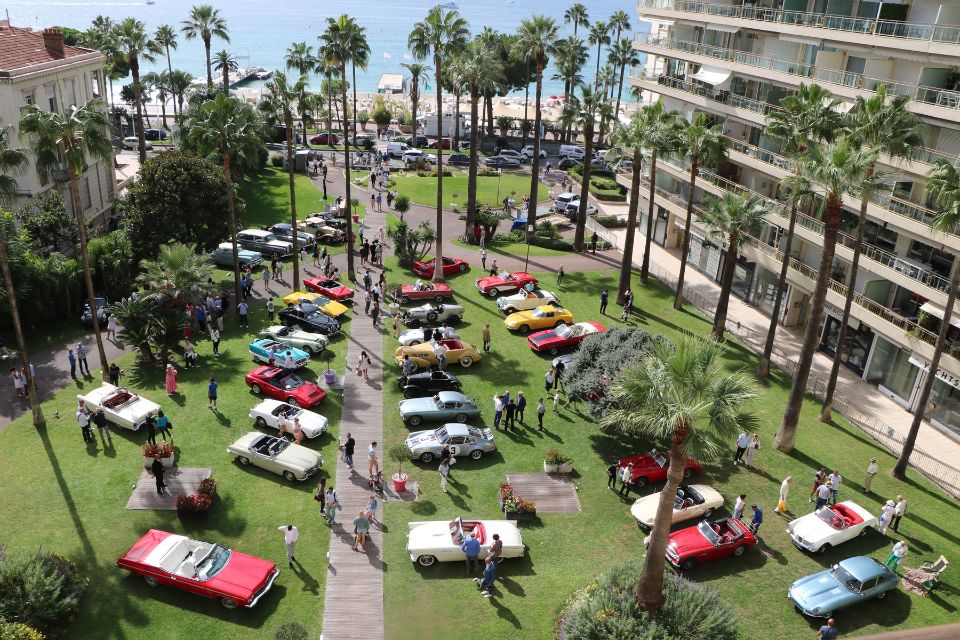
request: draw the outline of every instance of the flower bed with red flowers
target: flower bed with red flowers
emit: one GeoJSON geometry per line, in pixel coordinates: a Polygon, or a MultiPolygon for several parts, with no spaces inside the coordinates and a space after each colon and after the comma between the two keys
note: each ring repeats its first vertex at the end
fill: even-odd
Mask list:
{"type": "Polygon", "coordinates": [[[212,478],[207,478],[202,480],[199,487],[195,493],[191,495],[183,494],[176,495],[176,508],[179,515],[193,515],[198,514],[207,515],[212,508],[214,497],[216,493],[216,481],[212,478]]]}

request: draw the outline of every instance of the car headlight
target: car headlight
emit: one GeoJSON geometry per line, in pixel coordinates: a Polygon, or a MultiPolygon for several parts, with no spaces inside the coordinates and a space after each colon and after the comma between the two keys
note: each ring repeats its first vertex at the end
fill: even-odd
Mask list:
{"type": "Polygon", "coordinates": [[[821,608],[820,607],[816,607],[811,610],[811,613],[815,614],[819,614],[821,612],[821,608]]]}

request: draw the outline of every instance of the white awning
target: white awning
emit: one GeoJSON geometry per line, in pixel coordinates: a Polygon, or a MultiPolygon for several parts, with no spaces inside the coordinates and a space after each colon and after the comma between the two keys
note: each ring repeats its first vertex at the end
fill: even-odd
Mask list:
{"type": "Polygon", "coordinates": [[[696,80],[712,85],[717,89],[726,89],[729,85],[729,80],[732,74],[732,70],[713,67],[706,65],[702,65],[700,69],[690,77],[696,80]]]}
{"type": "Polygon", "coordinates": [[[706,26],[707,29],[721,32],[730,33],[736,33],[741,27],[712,23],[708,23],[706,26]]]}
{"type": "Polygon", "coordinates": [[[779,40],[794,43],[808,45],[816,47],[822,45],[824,41],[821,39],[816,39],[798,36],[780,34],[778,37],[779,40]]]}
{"type": "Polygon", "coordinates": [[[675,23],[675,21],[653,16],[644,16],[642,15],[638,17],[638,20],[642,22],[655,23],[660,25],[669,26],[673,26],[675,23]]]}
{"type": "Polygon", "coordinates": [[[849,113],[854,107],[856,103],[852,103],[840,101],[836,106],[837,111],[844,113],[849,113]]]}
{"type": "MultiPolygon", "coordinates": [[[[920,308],[920,311],[927,313],[941,320],[943,319],[945,308],[942,306],[927,300],[920,308]]],[[[955,308],[955,310],[951,316],[951,325],[960,329],[960,316],[955,308]]]]}

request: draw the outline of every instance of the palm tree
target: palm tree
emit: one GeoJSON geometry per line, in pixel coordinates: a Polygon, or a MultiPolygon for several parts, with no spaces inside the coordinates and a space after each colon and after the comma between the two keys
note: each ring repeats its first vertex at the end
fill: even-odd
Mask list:
{"type": "Polygon", "coordinates": [[[285,73],[279,70],[274,73],[273,79],[266,84],[267,93],[261,105],[261,109],[265,110],[284,123],[286,130],[287,152],[287,164],[289,184],[293,252],[293,290],[297,290],[300,282],[299,247],[298,249],[295,173],[293,130],[293,104],[302,99],[308,80],[305,75],[301,75],[293,85],[289,85],[285,73]]]}
{"type": "MultiPolygon", "coordinates": [[[[361,26],[355,21],[351,19],[352,23],[349,35],[350,47],[352,54],[350,58],[352,79],[352,132],[354,140],[356,143],[357,129],[357,87],[356,74],[357,66],[366,71],[371,53],[370,47],[366,37],[366,28],[361,26]]],[[[346,136],[346,129],[343,134],[346,136]]]]}
{"type": "MultiPolygon", "coordinates": [[[[700,167],[714,167],[721,163],[726,156],[729,140],[723,136],[720,125],[711,125],[706,114],[700,113],[691,125],[685,127],[682,136],[682,149],[690,161],[689,188],[687,200],[686,218],[682,246],[680,268],[674,306],[676,310],[682,310],[684,278],[690,243],[690,231],[695,194],[696,179],[699,174],[700,167]]],[[[652,231],[648,228],[648,235],[652,231]]]]}
{"type": "Polygon", "coordinates": [[[411,115],[412,123],[413,141],[412,146],[416,146],[418,128],[417,125],[417,118],[420,95],[419,88],[421,79],[426,77],[431,70],[430,66],[419,63],[403,63],[400,65],[409,71],[411,75],[410,95],[412,110],[411,115]]]}
{"type": "MultiPolygon", "coordinates": [[[[554,62],[559,72],[553,79],[562,79],[564,83],[564,101],[574,99],[573,93],[576,86],[579,82],[579,69],[586,61],[588,57],[588,52],[583,40],[573,35],[561,40],[555,47],[554,56],[554,62]]],[[[565,140],[568,140],[569,131],[564,127],[565,140]]]]}
{"type": "Polygon", "coordinates": [[[621,40],[622,32],[631,28],[631,19],[629,14],[622,10],[615,11],[607,21],[608,28],[616,31],[611,41],[618,42],[621,40]]]}
{"type": "MultiPolygon", "coordinates": [[[[868,99],[857,97],[854,108],[849,115],[847,125],[851,135],[863,145],[895,158],[912,159],[923,144],[920,120],[907,110],[908,96],[894,95],[889,101],[886,86],[881,84],[876,89],[876,93],[868,99]]],[[[872,163],[866,170],[860,192],[861,204],[846,297],[833,361],[820,416],[821,421],[830,422],[832,415],[832,403],[844,350],[862,246],[870,196],[885,179],[876,175],[875,167],[872,163]]]]}
{"type": "MultiPolygon", "coordinates": [[[[177,49],[177,37],[175,29],[172,26],[164,24],[157,28],[154,35],[154,40],[165,52],[168,67],[167,72],[171,77],[173,73],[170,54],[170,49],[177,49]]],[[[174,100],[174,119],[177,115],[177,104],[174,100]]],[[[164,127],[166,127],[166,122],[164,116],[164,127]]]]}
{"type": "Polygon", "coordinates": [[[138,138],[139,160],[141,164],[146,161],[146,153],[145,136],[143,125],[142,90],[139,67],[141,59],[151,63],[155,61],[155,56],[162,52],[157,42],[148,36],[143,22],[128,17],[116,27],[115,32],[119,51],[124,55],[131,71],[136,113],[136,133],[138,138]]]}
{"type": "Polygon", "coordinates": [[[168,81],[169,88],[171,93],[175,99],[175,104],[180,112],[182,112],[186,93],[189,89],[194,79],[193,75],[181,70],[174,70],[170,75],[168,81]]]}
{"type": "Polygon", "coordinates": [[[195,245],[170,242],[160,247],[159,254],[156,260],[140,260],[140,273],[135,280],[146,290],[156,293],[164,303],[175,308],[184,309],[187,303],[196,301],[197,294],[206,286],[212,273],[214,265],[205,253],[197,253],[195,245]]]}
{"type": "MultiPolygon", "coordinates": [[[[443,107],[442,100],[443,56],[454,53],[465,45],[469,26],[456,10],[446,11],[440,6],[435,6],[428,13],[425,19],[415,24],[408,38],[408,45],[415,58],[422,60],[433,54],[436,90],[437,128],[441,138],[443,130],[443,107]]],[[[444,279],[442,265],[443,242],[442,227],[443,203],[443,153],[438,149],[437,159],[436,242],[437,251],[436,264],[432,280],[441,283],[444,279]]]]}
{"type": "MultiPolygon", "coordinates": [[[[592,158],[593,150],[594,129],[598,115],[603,119],[603,113],[608,111],[609,104],[604,98],[603,94],[583,84],[581,90],[580,106],[577,121],[582,127],[585,140],[585,159],[592,158]]],[[[574,251],[582,251],[585,247],[585,231],[592,164],[588,159],[582,164],[583,172],[581,186],[581,195],[576,224],[574,242],[574,251]]]]}
{"type": "Polygon", "coordinates": [[[712,335],[713,340],[719,341],[723,338],[728,307],[738,256],[738,250],[750,235],[756,235],[763,225],[765,214],[762,197],[753,193],[747,196],[727,192],[721,199],[712,199],[707,208],[698,214],[698,218],[712,230],[710,234],[721,242],[726,242],[727,246],[720,282],[720,294],[716,307],[712,335]]]}
{"type": "Polygon", "coordinates": [[[640,64],[641,61],[638,53],[634,48],[629,38],[623,38],[616,41],[612,47],[609,54],[615,68],[619,67],[619,79],[617,85],[617,89],[616,102],[614,112],[614,117],[619,119],[620,108],[625,78],[625,71],[628,66],[634,66],[640,64]]]}
{"type": "Polygon", "coordinates": [[[229,44],[230,40],[225,19],[220,16],[219,10],[210,5],[194,5],[190,11],[188,19],[182,22],[182,30],[187,40],[192,40],[198,37],[204,42],[207,77],[207,93],[213,92],[213,82],[211,68],[211,39],[216,36],[229,44]]]}
{"type": "Polygon", "coordinates": [[[541,104],[543,79],[543,71],[547,54],[552,51],[558,35],[558,28],[553,18],[537,15],[521,23],[513,49],[515,54],[535,63],[536,81],[535,99],[534,142],[531,183],[527,217],[527,242],[531,241],[533,234],[530,229],[535,228],[537,211],[539,180],[541,137],[540,133],[542,118],[541,104]]]}
{"type": "MultiPolygon", "coordinates": [[[[933,355],[919,397],[910,427],[897,461],[892,471],[894,477],[902,480],[906,479],[906,469],[928,406],[929,398],[943,352],[949,345],[947,338],[949,332],[960,285],[960,269],[954,269],[933,355]]],[[[944,160],[938,160],[928,174],[929,180],[925,190],[927,195],[935,200],[940,208],[940,212],[931,225],[937,230],[944,233],[954,233],[960,221],[960,158],[952,164],[944,160]]]]}
{"type": "Polygon", "coordinates": [[[610,44],[609,28],[608,24],[601,21],[598,21],[591,26],[589,31],[588,42],[592,45],[597,45],[597,57],[594,84],[595,89],[599,87],[598,80],[599,80],[600,68],[602,57],[601,51],[604,44],[610,44]]]}
{"type": "MultiPolygon", "coordinates": [[[[87,167],[87,156],[100,160],[112,160],[112,147],[110,141],[108,120],[105,114],[105,103],[99,99],[94,99],[81,106],[72,106],[63,113],[41,111],[35,104],[23,106],[19,125],[21,138],[29,138],[38,174],[47,179],[62,175],[64,170],[69,181],[72,206],[76,219],[80,253],[88,303],[91,310],[96,310],[96,306],[86,238],[86,222],[79,186],[79,179],[87,167]]],[[[109,367],[100,333],[97,313],[92,313],[94,334],[102,367],[102,373],[105,378],[109,367]]]]}
{"type": "MultiPolygon", "coordinates": [[[[150,72],[144,75],[143,80],[143,85],[155,87],[157,91],[157,98],[161,105],[161,109],[162,127],[167,128],[166,101],[170,98],[169,77],[169,72],[165,71],[158,74],[157,72],[150,72]]],[[[177,101],[174,100],[174,106],[177,101]]]]}
{"type": "MultiPolygon", "coordinates": [[[[794,160],[794,172],[799,171],[798,159],[804,155],[808,147],[820,141],[830,141],[843,122],[837,108],[841,101],[832,97],[830,92],[816,84],[808,85],[801,83],[795,95],[783,97],[780,102],[781,109],[772,111],[768,117],[767,135],[782,142],[784,155],[794,160]]],[[[765,379],[769,374],[770,360],[775,339],[789,266],[799,202],[801,198],[791,197],[791,209],[788,227],[783,248],[784,259],[776,288],[774,303],[763,353],[760,359],[757,375],[765,379]]]]}
{"type": "MultiPolygon", "coordinates": [[[[594,89],[604,101],[608,101],[607,95],[609,87],[615,85],[615,74],[614,70],[610,65],[606,65],[601,70],[594,89]]],[[[598,144],[603,144],[606,134],[606,128],[608,117],[612,114],[612,110],[609,114],[599,120],[598,144]]]]}
{"type": "Polygon", "coordinates": [[[260,141],[258,122],[252,108],[237,99],[218,93],[215,97],[204,102],[193,119],[189,132],[190,142],[206,154],[216,152],[220,154],[225,177],[230,229],[234,262],[235,296],[236,301],[241,300],[240,283],[240,267],[236,240],[237,226],[233,177],[230,160],[231,154],[241,154],[252,146],[260,141]]]}
{"type": "Polygon", "coordinates": [[[755,416],[746,406],[757,394],[743,375],[726,373],[722,363],[722,346],[714,342],[684,337],[679,343],[656,342],[653,352],[638,363],[620,374],[609,392],[617,406],[600,420],[603,426],[657,442],[669,442],[669,469],[666,483],[660,494],[658,506],[636,592],[638,608],[655,616],[661,607],[665,557],[675,498],[683,476],[688,455],[709,460],[716,460],[739,430],[751,432],[756,424],[755,416]]]}
{"type": "MultiPolygon", "coordinates": [[[[285,65],[287,70],[294,70],[298,72],[300,76],[309,77],[309,74],[315,70],[318,62],[311,46],[304,42],[295,42],[287,49],[285,57],[285,65]]],[[[298,111],[300,115],[301,126],[303,130],[304,137],[303,144],[308,145],[308,136],[307,125],[305,115],[309,110],[308,105],[301,104],[298,97],[298,111]]]]}
{"type": "Polygon", "coordinates": [[[578,83],[576,79],[580,69],[586,62],[587,57],[582,38],[577,38],[578,26],[589,28],[590,24],[587,8],[582,3],[576,2],[564,12],[564,24],[573,24],[573,32],[571,38],[567,40],[565,45],[561,45],[562,49],[570,48],[570,65],[567,70],[567,75],[565,85],[565,94],[569,99],[578,83]],[[573,49],[578,50],[584,48],[584,52],[581,56],[574,53],[573,49]],[[574,46],[574,42],[579,43],[574,46]]]}
{"type": "MultiPolygon", "coordinates": [[[[44,428],[46,424],[38,398],[36,388],[30,372],[29,357],[20,319],[16,298],[16,294],[7,249],[6,238],[7,232],[14,232],[15,228],[12,216],[0,210],[0,268],[2,272],[5,292],[23,368],[27,378],[27,390],[33,418],[33,423],[36,428],[44,428]]],[[[29,162],[26,149],[11,146],[12,126],[0,126],[0,204],[10,204],[17,196],[18,187],[13,175],[20,175],[29,162]]]]}
{"type": "MultiPolygon", "coordinates": [[[[848,195],[857,195],[866,182],[865,175],[868,168],[876,161],[878,151],[861,147],[857,140],[843,137],[824,148],[814,145],[808,148],[805,156],[800,159],[800,176],[812,185],[816,185],[824,192],[822,205],[824,232],[818,276],[810,303],[803,343],[796,365],[796,371],[785,412],[775,440],[778,449],[788,453],[793,449],[798,422],[806,391],[806,387],[813,356],[819,341],[820,320],[823,316],[826,295],[833,269],[833,263],[842,214],[843,196],[848,195]]],[[[813,191],[811,187],[804,187],[799,191],[813,191]]]]}
{"type": "Polygon", "coordinates": [[[229,73],[237,71],[239,66],[234,55],[225,50],[221,50],[214,54],[213,65],[214,70],[219,71],[222,75],[222,85],[223,93],[229,96],[229,89],[230,85],[229,78],[229,73]]]}

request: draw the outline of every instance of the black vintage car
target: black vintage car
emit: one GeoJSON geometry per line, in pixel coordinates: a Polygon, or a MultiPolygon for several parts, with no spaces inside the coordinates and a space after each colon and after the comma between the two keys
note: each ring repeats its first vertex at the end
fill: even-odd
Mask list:
{"type": "Polygon", "coordinates": [[[331,337],[338,335],[341,330],[339,322],[320,311],[309,312],[305,312],[297,308],[289,308],[279,312],[278,317],[285,326],[299,325],[303,329],[309,332],[319,333],[326,336],[331,337]]]}
{"type": "MultiPolygon", "coordinates": [[[[110,304],[105,294],[96,293],[94,299],[97,311],[97,316],[98,322],[102,324],[106,322],[107,316],[107,308],[110,304]]],[[[88,302],[84,302],[81,317],[82,324],[88,326],[92,326],[93,319],[88,302]]],[[[106,328],[101,325],[102,330],[106,328]]]]}
{"type": "Polygon", "coordinates": [[[440,391],[461,391],[461,384],[455,376],[445,371],[428,370],[411,374],[407,376],[400,376],[397,381],[404,393],[405,398],[431,396],[440,391]]]}

